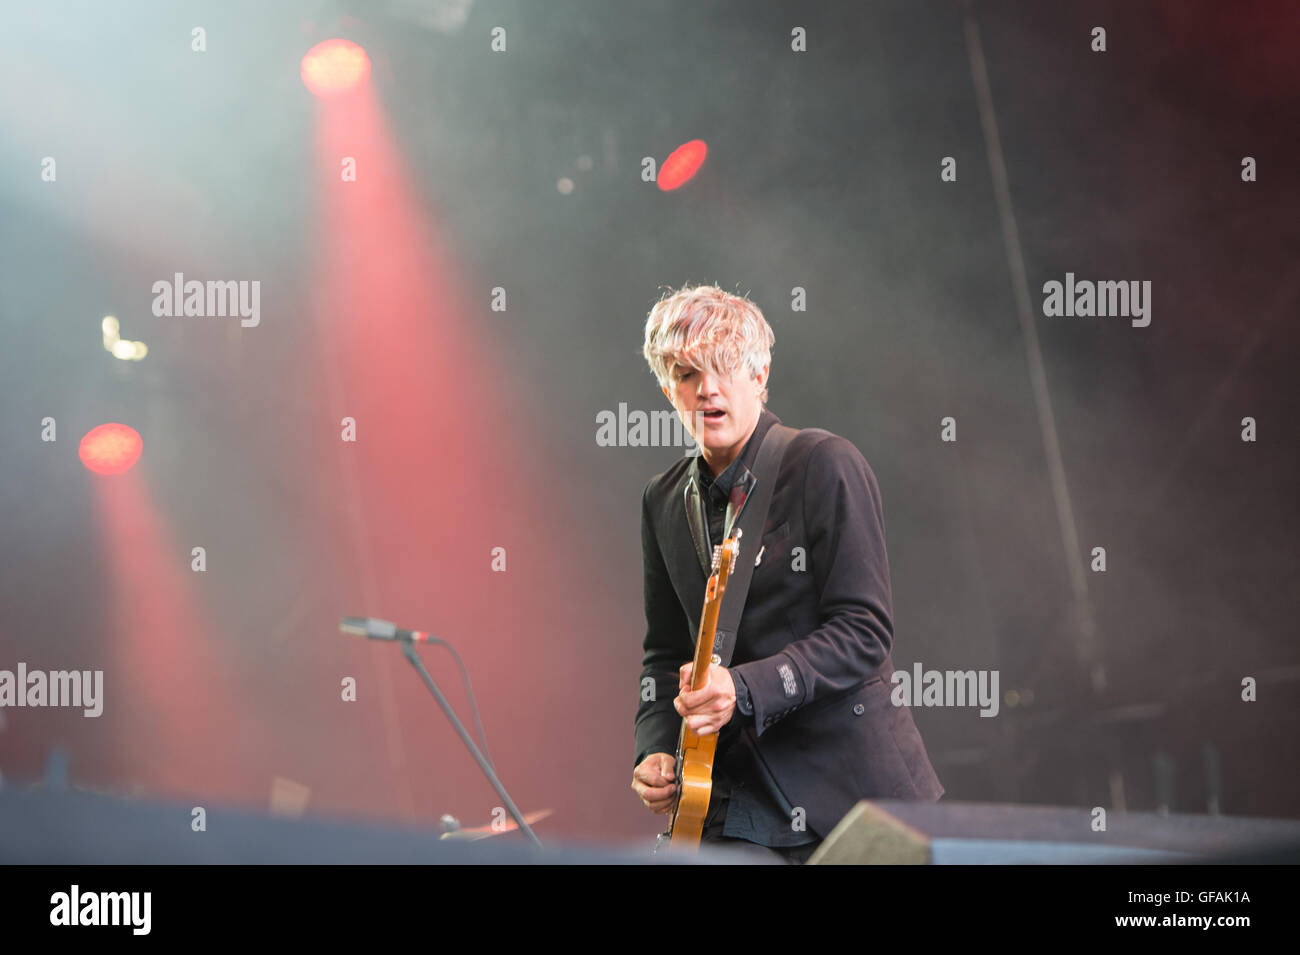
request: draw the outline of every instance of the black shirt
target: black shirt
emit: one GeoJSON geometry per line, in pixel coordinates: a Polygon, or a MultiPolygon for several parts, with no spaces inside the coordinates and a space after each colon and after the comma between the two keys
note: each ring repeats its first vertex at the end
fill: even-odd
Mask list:
{"type": "MultiPolygon", "coordinates": [[[[791,826],[793,807],[758,764],[745,741],[739,738],[741,726],[753,726],[753,710],[744,680],[733,670],[737,701],[732,720],[720,730],[715,759],[712,794],[705,823],[705,837],[721,835],[772,847],[790,847],[818,841],[818,836],[808,830],[796,831],[791,826]]],[[[731,492],[743,468],[752,468],[762,439],[771,426],[774,417],[764,410],[753,433],[739,456],[716,479],[701,453],[697,461],[699,486],[707,515],[710,549],[724,540],[726,511],[731,492]]],[[[759,475],[761,480],[775,480],[775,475],[759,475]]]]}

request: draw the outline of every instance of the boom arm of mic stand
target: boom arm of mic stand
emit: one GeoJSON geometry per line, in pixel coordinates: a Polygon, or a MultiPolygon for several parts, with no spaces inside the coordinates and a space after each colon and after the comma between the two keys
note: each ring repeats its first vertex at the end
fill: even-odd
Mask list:
{"type": "Polygon", "coordinates": [[[542,844],[524,818],[492,768],[482,754],[425,668],[419,655],[410,640],[400,640],[402,653],[420,674],[450,721],[490,782],[521,829],[538,848],[542,848],[542,844]]]}

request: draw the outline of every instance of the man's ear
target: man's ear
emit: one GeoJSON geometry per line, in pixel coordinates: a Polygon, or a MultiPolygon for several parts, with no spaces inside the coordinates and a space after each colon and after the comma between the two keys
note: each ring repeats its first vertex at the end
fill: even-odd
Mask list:
{"type": "Polygon", "coordinates": [[[663,393],[666,398],[671,398],[669,390],[666,386],[661,386],[663,393]]]}

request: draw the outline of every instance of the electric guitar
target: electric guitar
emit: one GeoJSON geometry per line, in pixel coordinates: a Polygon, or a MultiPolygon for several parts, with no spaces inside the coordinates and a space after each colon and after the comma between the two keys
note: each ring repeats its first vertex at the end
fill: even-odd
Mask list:
{"type": "MultiPolygon", "coordinates": [[[[675,771],[678,787],[667,830],[658,836],[655,852],[662,848],[698,850],[711,795],[713,765],[718,733],[700,736],[690,729],[683,718],[676,750],[675,771]]],[[[710,666],[721,662],[714,652],[716,629],[722,600],[729,578],[739,556],[741,529],[735,528],[731,537],[713,549],[711,574],[707,582],[705,600],[696,643],[690,690],[699,690],[707,684],[710,666]]]]}

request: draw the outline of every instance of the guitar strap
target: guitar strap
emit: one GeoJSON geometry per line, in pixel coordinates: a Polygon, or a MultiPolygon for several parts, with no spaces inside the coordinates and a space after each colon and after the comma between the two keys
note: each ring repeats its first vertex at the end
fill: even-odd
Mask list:
{"type": "Polygon", "coordinates": [[[779,469],[787,446],[800,431],[780,424],[773,424],[763,438],[753,471],[755,482],[741,511],[739,525],[742,532],[739,560],[729,577],[719,614],[714,651],[723,667],[728,666],[735,649],[737,632],[755,567],[779,469]]]}

